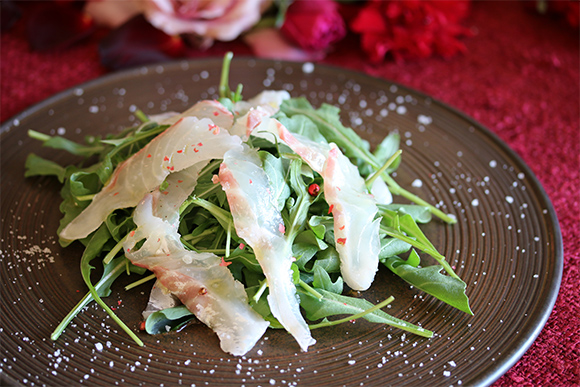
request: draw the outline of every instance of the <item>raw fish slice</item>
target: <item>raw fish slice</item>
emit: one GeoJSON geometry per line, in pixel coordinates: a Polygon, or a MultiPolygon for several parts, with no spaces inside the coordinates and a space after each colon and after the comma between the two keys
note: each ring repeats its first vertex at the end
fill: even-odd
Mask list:
{"type": "Polygon", "coordinates": [[[261,122],[253,124],[253,127],[247,126],[253,136],[262,138],[274,143],[274,139],[285,144],[289,147],[297,154],[315,171],[321,174],[329,152],[330,148],[329,144],[315,142],[302,135],[292,133],[282,124],[276,119],[264,117],[261,122]]]}
{"type": "Polygon", "coordinates": [[[348,286],[355,290],[365,290],[369,288],[378,269],[380,244],[379,237],[379,219],[374,220],[377,213],[376,200],[367,193],[365,183],[357,169],[339,149],[333,144],[323,172],[325,197],[333,215],[336,247],[341,260],[341,273],[348,286]]]}
{"type": "Polygon", "coordinates": [[[229,130],[233,124],[234,120],[234,116],[227,108],[217,101],[213,100],[204,100],[198,102],[187,110],[180,114],[163,116],[158,116],[162,119],[160,123],[164,125],[167,124],[172,125],[184,117],[209,118],[218,126],[224,129],[229,130]]]}
{"type": "Polygon", "coordinates": [[[272,115],[272,111],[263,108],[259,106],[249,110],[243,115],[237,118],[234,124],[230,130],[231,135],[237,135],[242,138],[242,140],[246,141],[254,129],[263,122],[263,120],[271,116],[272,115]]]}
{"type": "MultiPolygon", "coordinates": [[[[334,226],[335,244],[341,260],[341,273],[348,286],[355,290],[365,290],[369,288],[378,269],[378,254],[380,249],[379,230],[379,220],[372,221],[377,213],[376,201],[373,196],[368,194],[365,184],[356,167],[340,151],[335,145],[317,143],[303,136],[289,132],[281,123],[274,119],[266,118],[253,130],[252,135],[271,140],[272,134],[276,136],[278,140],[287,145],[305,161],[310,167],[324,178],[324,186],[325,198],[332,211],[334,219],[334,226]]],[[[388,188],[377,185],[377,189],[386,188],[389,195],[388,188]]],[[[382,197],[388,199],[387,194],[383,192],[382,197]]]]}
{"type": "Polygon", "coordinates": [[[292,282],[291,264],[293,259],[291,245],[284,235],[285,228],[280,212],[277,210],[267,176],[262,168],[260,160],[256,151],[245,146],[243,151],[235,150],[228,151],[224,156],[224,161],[220,167],[219,180],[226,193],[234,221],[234,225],[237,233],[247,244],[251,246],[262,268],[267,280],[269,292],[268,301],[272,314],[297,341],[304,352],[315,342],[305,321],[301,314],[295,286],[292,282]]]}
{"type": "Polygon", "coordinates": [[[179,220],[179,209],[182,203],[186,200],[196,187],[200,171],[209,163],[209,160],[204,160],[185,169],[171,174],[165,179],[166,187],[163,191],[157,190],[153,191],[157,204],[154,210],[154,215],[177,227],[179,220]]]}
{"type": "Polygon", "coordinates": [[[181,304],[180,300],[175,296],[158,280],[154,284],[150,294],[149,300],[145,309],[142,313],[143,318],[146,320],[152,313],[177,306],[181,304]]]}
{"type": "Polygon", "coordinates": [[[235,102],[234,109],[238,115],[243,115],[251,109],[254,108],[260,107],[271,112],[270,116],[278,111],[283,101],[291,98],[290,94],[284,90],[277,91],[269,90],[265,90],[246,101],[235,102]]]}
{"type": "Polygon", "coordinates": [[[124,245],[126,255],[134,264],[151,270],[156,276],[158,281],[173,294],[201,321],[213,330],[219,336],[221,349],[238,357],[247,353],[263,335],[269,325],[263,318],[248,305],[248,301],[243,285],[235,280],[229,270],[220,258],[211,253],[199,253],[185,250],[179,240],[179,235],[174,226],[153,215],[153,210],[157,205],[154,201],[152,195],[147,195],[136,208],[133,219],[138,227],[136,231],[130,235],[124,245]],[[138,250],[133,250],[138,241],[146,240],[138,250]]]}
{"type": "Polygon", "coordinates": [[[120,208],[133,207],[138,204],[145,194],[160,186],[167,176],[171,173],[179,171],[199,162],[221,158],[227,150],[240,146],[241,142],[239,137],[230,135],[226,130],[222,129],[207,118],[199,119],[192,117],[185,117],[180,120],[154,139],[138,152],[118,166],[107,184],[93,199],[89,206],[61,231],[60,237],[65,240],[72,240],[84,238],[97,228],[113,210],[120,208]]]}

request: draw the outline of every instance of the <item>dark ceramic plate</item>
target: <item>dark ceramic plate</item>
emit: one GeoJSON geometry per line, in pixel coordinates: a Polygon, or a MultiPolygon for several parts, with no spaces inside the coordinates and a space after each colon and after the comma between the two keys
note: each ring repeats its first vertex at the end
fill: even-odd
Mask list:
{"type": "MultiPolygon", "coordinates": [[[[145,67],[110,75],[64,92],[20,114],[1,126],[2,206],[0,366],[2,383],[29,385],[258,385],[454,385],[488,385],[509,369],[531,345],[546,322],[558,293],[563,263],[561,233],[552,205],[530,169],[497,137],[470,118],[422,94],[379,79],[337,68],[237,58],[231,68],[231,85],[243,82],[246,98],[265,88],[286,89],[294,96],[304,95],[316,106],[325,102],[341,106],[344,121],[375,145],[391,130],[400,132],[404,157],[396,178],[403,185],[459,219],[453,227],[434,220],[424,230],[465,281],[475,316],[471,317],[413,289],[382,267],[373,286],[364,296],[374,303],[394,294],[396,299],[389,310],[392,314],[436,332],[435,338],[426,339],[362,321],[312,332],[318,343],[307,353],[301,353],[293,339],[283,331],[269,331],[250,353],[240,359],[223,353],[214,334],[203,325],[191,326],[182,331],[154,337],[139,333],[146,346],[136,346],[98,306],[91,306],[77,317],[58,342],[50,341],[51,331],[86,292],[79,270],[80,246],[74,245],[62,250],[57,241],[59,183],[50,178],[24,178],[24,161],[30,151],[63,164],[77,161],[74,157],[47,149],[27,137],[28,129],[80,139],[87,135],[104,134],[134,124],[136,107],[148,113],[183,110],[201,98],[216,98],[221,59],[145,67]]],[[[136,279],[122,276],[107,301],[127,324],[137,331],[149,284],[125,293],[122,286],[136,279]]]]}

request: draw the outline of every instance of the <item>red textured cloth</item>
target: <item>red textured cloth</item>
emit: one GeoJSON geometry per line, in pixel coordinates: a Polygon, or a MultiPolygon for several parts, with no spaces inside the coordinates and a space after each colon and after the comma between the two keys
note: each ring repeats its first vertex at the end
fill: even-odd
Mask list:
{"type": "MultiPolygon", "coordinates": [[[[496,133],[524,159],[544,186],[556,209],[563,235],[565,259],[561,290],[553,312],[537,340],[517,364],[496,382],[494,386],[561,386],[580,385],[579,375],[580,371],[579,353],[580,299],[579,295],[580,227],[579,191],[580,183],[580,81],[579,77],[580,59],[578,29],[568,26],[566,20],[537,15],[521,2],[475,2],[465,23],[476,35],[464,40],[468,52],[450,59],[432,58],[406,63],[386,62],[380,65],[370,65],[351,36],[322,62],[365,72],[394,81],[426,93],[467,113],[496,133]]],[[[1,36],[1,105],[0,120],[4,121],[28,107],[60,91],[102,75],[108,71],[99,64],[96,38],[62,52],[34,53],[29,51],[22,26],[17,25],[1,36]]],[[[244,56],[251,52],[241,43],[220,43],[203,53],[192,53],[191,56],[221,56],[227,49],[244,56]]]]}

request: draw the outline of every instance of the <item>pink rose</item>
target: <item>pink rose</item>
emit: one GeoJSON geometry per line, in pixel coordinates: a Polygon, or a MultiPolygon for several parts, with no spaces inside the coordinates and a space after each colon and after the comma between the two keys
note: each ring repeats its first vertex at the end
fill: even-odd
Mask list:
{"type": "Polygon", "coordinates": [[[281,32],[289,39],[304,49],[310,51],[319,51],[327,49],[330,45],[342,39],[346,34],[346,29],[344,21],[338,11],[338,4],[331,0],[296,0],[288,8],[284,23],[281,28],[281,32]]]}
{"type": "Polygon", "coordinates": [[[264,9],[271,2],[267,0],[135,0],[131,1],[105,0],[94,0],[87,4],[86,11],[100,24],[115,28],[137,14],[142,12],[152,25],[169,35],[189,34],[201,37],[206,45],[210,45],[214,40],[227,41],[234,40],[243,32],[249,29],[260,20],[261,14],[264,9]]]}

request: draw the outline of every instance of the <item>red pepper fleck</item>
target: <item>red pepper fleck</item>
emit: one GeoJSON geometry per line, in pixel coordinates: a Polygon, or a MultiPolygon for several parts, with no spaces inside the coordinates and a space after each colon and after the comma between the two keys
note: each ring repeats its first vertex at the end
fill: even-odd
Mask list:
{"type": "Polygon", "coordinates": [[[112,195],[115,196],[116,196],[120,193],[118,192],[116,192],[112,195]]]}
{"type": "Polygon", "coordinates": [[[278,229],[280,232],[280,233],[284,234],[285,232],[285,227],[283,223],[280,223],[278,229]]]}
{"type": "Polygon", "coordinates": [[[194,148],[194,152],[196,153],[200,151],[196,148],[194,148]]]}
{"type": "Polygon", "coordinates": [[[142,321],[139,326],[139,330],[144,331],[145,331],[146,328],[145,321],[142,321]]]}
{"type": "Polygon", "coordinates": [[[233,263],[231,262],[226,262],[224,258],[225,257],[221,257],[221,261],[219,265],[222,266],[226,267],[230,265],[231,264],[233,263]]]}
{"type": "Polygon", "coordinates": [[[318,184],[314,183],[308,187],[308,192],[310,196],[317,196],[320,191],[320,187],[318,184]]]}
{"type": "Polygon", "coordinates": [[[169,160],[168,156],[165,156],[163,160],[165,161],[169,161],[169,160]]]}
{"type": "Polygon", "coordinates": [[[218,116],[219,114],[219,112],[218,111],[214,111],[213,114],[214,116],[218,116]]]}
{"type": "Polygon", "coordinates": [[[346,241],[346,238],[337,238],[337,243],[342,244],[340,245],[345,245],[346,241]]]}
{"type": "Polygon", "coordinates": [[[167,191],[162,192],[163,195],[167,195],[170,193],[167,191]]]}
{"type": "Polygon", "coordinates": [[[328,211],[328,214],[331,214],[333,210],[334,206],[335,205],[331,204],[328,211]]]}
{"type": "Polygon", "coordinates": [[[203,144],[204,143],[200,142],[196,145],[199,146],[203,146],[203,144]]]}
{"type": "Polygon", "coordinates": [[[209,124],[208,126],[208,130],[211,131],[217,128],[217,125],[213,124],[209,124]]]}
{"type": "Polygon", "coordinates": [[[181,183],[183,182],[183,180],[179,180],[176,182],[181,183]]]}
{"type": "Polygon", "coordinates": [[[147,158],[151,158],[152,156],[153,155],[149,154],[148,153],[147,158]]]}
{"type": "Polygon", "coordinates": [[[181,153],[184,151],[182,150],[177,150],[177,153],[181,153]]]}
{"type": "Polygon", "coordinates": [[[343,230],[345,229],[345,225],[342,226],[338,229],[343,230]]]}
{"type": "Polygon", "coordinates": [[[249,183],[252,184],[253,184],[253,183],[252,179],[249,179],[249,183]]]}
{"type": "Polygon", "coordinates": [[[245,248],[245,244],[244,243],[240,243],[239,247],[240,249],[244,249],[245,248]]]}
{"type": "Polygon", "coordinates": [[[117,303],[119,307],[122,303],[122,300],[118,300],[117,303]]]}
{"type": "Polygon", "coordinates": [[[135,234],[135,230],[131,231],[129,235],[131,236],[129,237],[133,237],[135,234]]]}

